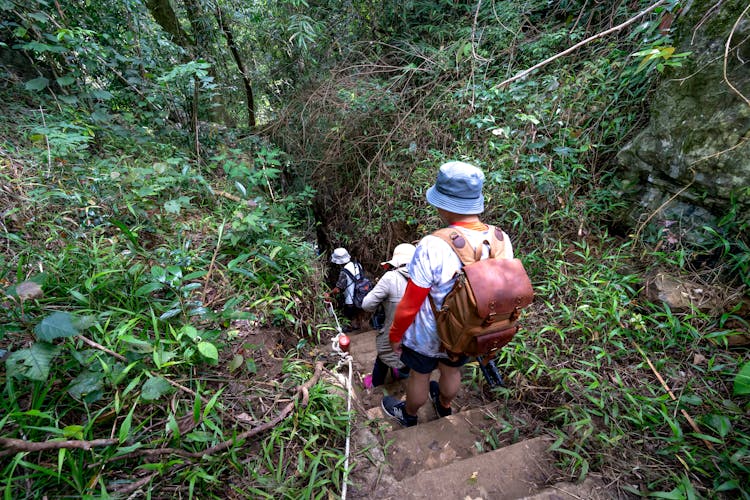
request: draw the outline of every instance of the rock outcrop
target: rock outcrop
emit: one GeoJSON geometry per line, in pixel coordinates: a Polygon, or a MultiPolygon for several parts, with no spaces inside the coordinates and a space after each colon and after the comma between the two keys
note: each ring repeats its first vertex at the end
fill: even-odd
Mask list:
{"type": "Polygon", "coordinates": [[[651,100],[651,117],[649,125],[617,155],[621,175],[638,201],[631,215],[634,220],[642,220],[656,212],[653,222],[679,221],[686,233],[698,238],[701,232],[690,229],[715,224],[728,214],[738,220],[747,221],[750,216],[750,13],[746,12],[747,2],[736,0],[717,2],[713,0],[696,0],[685,4],[676,24],[675,53],[692,52],[682,67],[668,70],[651,100]]]}

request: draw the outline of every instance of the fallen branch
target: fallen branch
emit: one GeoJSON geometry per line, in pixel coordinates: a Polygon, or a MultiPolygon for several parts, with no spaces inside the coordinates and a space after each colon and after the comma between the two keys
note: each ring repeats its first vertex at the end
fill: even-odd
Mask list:
{"type": "Polygon", "coordinates": [[[126,358],[118,353],[82,335],[78,335],[78,338],[88,345],[95,348],[100,350],[110,355],[123,362],[127,362],[126,358]]]}
{"type": "Polygon", "coordinates": [[[114,439],[76,440],[50,441],[39,442],[27,441],[22,439],[6,438],[0,438],[0,447],[5,448],[4,452],[16,453],[17,452],[35,452],[64,449],[78,449],[89,450],[95,447],[109,446],[118,444],[120,440],[114,439]]]}
{"type": "Polygon", "coordinates": [[[738,26],[744,16],[750,9],[750,5],[748,5],[736,20],[728,37],[725,46],[723,62],[723,77],[725,82],[732,90],[750,106],[750,100],[738,89],[729,81],[727,70],[727,66],[732,38],[737,29],[738,26]]]}
{"type": "MultiPolygon", "coordinates": [[[[176,448],[155,448],[138,450],[112,458],[110,461],[120,460],[144,456],[148,456],[177,455],[186,458],[198,459],[226,450],[236,443],[247,439],[274,427],[282,421],[291,413],[295,405],[294,401],[285,406],[277,416],[270,421],[264,423],[252,429],[241,433],[230,439],[204,450],[197,452],[188,452],[182,449],[176,448]]],[[[316,384],[323,370],[323,362],[316,362],[315,371],[311,379],[296,388],[295,393],[299,400],[299,406],[302,408],[306,407],[309,402],[309,388],[316,384]]]]}
{"type": "Polygon", "coordinates": [[[250,207],[255,207],[258,205],[255,201],[247,199],[243,199],[238,196],[232,194],[224,191],[218,190],[213,190],[213,194],[241,203],[243,203],[250,207]]]}
{"type": "MultiPolygon", "coordinates": [[[[657,370],[651,361],[637,343],[633,342],[633,344],[648,364],[654,374],[674,402],[678,400],[663,378],[657,370]]],[[[691,416],[687,413],[685,409],[679,409],[695,433],[702,434],[701,430],[691,416]]],[[[712,444],[708,441],[704,439],[701,439],[708,449],[714,450],[712,444]]]]}
{"type": "Polygon", "coordinates": [[[159,474],[157,471],[140,479],[132,483],[120,485],[115,487],[112,491],[118,495],[128,495],[145,486],[159,474]]]}
{"type": "Polygon", "coordinates": [[[579,48],[595,40],[621,30],[633,23],[665,3],[665,0],[660,0],[635,16],[623,23],[619,25],[604,31],[585,39],[565,50],[525,70],[493,87],[493,89],[498,89],[503,87],[512,82],[523,78],[532,72],[548,64],[557,59],[567,55],[573,52],[579,48]]]}

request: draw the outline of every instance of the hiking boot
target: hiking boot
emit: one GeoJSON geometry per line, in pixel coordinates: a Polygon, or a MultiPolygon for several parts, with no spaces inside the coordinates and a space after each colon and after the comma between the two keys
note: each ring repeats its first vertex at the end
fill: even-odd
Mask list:
{"type": "Polygon", "coordinates": [[[410,427],[417,424],[417,416],[412,416],[407,414],[405,408],[405,401],[402,401],[392,396],[387,396],[382,399],[381,406],[384,412],[405,427],[410,427]]]}
{"type": "Polygon", "coordinates": [[[440,418],[447,416],[452,415],[452,408],[449,407],[447,408],[442,405],[440,401],[440,394],[438,381],[430,381],[429,388],[429,394],[437,415],[440,418]]]}

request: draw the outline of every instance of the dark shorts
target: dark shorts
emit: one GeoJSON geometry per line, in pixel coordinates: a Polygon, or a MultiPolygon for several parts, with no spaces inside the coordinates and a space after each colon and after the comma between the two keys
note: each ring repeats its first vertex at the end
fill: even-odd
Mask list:
{"type": "Polygon", "coordinates": [[[344,317],[350,320],[351,320],[355,319],[358,314],[358,313],[362,310],[351,304],[344,304],[343,309],[344,317]]]}
{"type": "Polygon", "coordinates": [[[402,353],[400,358],[403,363],[411,369],[423,374],[428,374],[437,368],[439,363],[452,367],[461,367],[469,361],[469,356],[462,356],[455,361],[445,358],[434,358],[423,355],[408,347],[402,345],[402,353]]]}

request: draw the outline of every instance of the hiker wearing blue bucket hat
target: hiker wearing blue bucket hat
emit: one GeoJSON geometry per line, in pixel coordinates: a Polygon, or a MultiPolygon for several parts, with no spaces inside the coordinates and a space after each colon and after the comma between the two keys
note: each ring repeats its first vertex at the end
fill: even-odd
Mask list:
{"type": "MultiPolygon", "coordinates": [[[[400,353],[400,360],[411,369],[406,386],[406,399],[402,401],[392,396],[383,397],[382,409],[403,426],[417,425],[417,411],[430,399],[439,418],[452,414],[451,403],[458,393],[461,383],[461,368],[468,360],[467,356],[450,357],[442,351],[431,301],[439,311],[448,292],[452,289],[463,263],[447,241],[431,234],[420,240],[408,269],[410,277],[406,290],[397,308],[389,336],[394,352],[400,353]],[[438,381],[430,381],[431,374],[437,368],[440,374],[438,381]]],[[[484,257],[489,256],[490,248],[483,243],[491,240],[489,233],[496,230],[481,221],[479,215],[484,212],[483,186],[485,177],[482,171],[473,165],[459,161],[451,161],[440,166],[435,184],[427,190],[426,199],[438,212],[443,222],[461,236],[467,243],[484,257]]],[[[513,258],[513,248],[507,235],[501,231],[506,258],[513,258]]]]}

